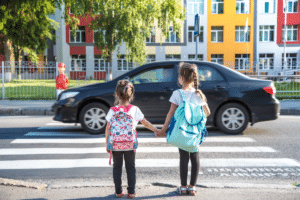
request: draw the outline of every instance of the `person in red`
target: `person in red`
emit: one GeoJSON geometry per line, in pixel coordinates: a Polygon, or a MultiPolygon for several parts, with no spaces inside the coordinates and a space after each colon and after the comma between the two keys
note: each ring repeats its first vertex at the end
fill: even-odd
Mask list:
{"type": "Polygon", "coordinates": [[[58,66],[59,75],[57,76],[56,77],[56,81],[57,97],[58,97],[61,92],[66,89],[69,85],[69,81],[68,77],[64,75],[65,69],[65,64],[63,63],[59,63],[58,66]]]}

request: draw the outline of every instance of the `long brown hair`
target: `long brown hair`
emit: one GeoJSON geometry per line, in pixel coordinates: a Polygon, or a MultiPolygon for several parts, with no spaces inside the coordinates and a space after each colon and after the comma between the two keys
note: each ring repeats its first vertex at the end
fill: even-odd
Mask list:
{"type": "Polygon", "coordinates": [[[196,94],[199,96],[206,102],[207,100],[205,96],[201,90],[199,88],[200,83],[199,82],[198,73],[198,69],[196,65],[194,64],[182,62],[179,65],[179,69],[178,74],[182,77],[185,84],[189,84],[193,83],[193,85],[196,90],[196,94]]]}
{"type": "Polygon", "coordinates": [[[119,100],[119,99],[123,101],[121,102],[127,102],[128,100],[129,104],[133,99],[134,93],[134,87],[132,83],[128,80],[119,80],[117,83],[115,94],[115,105],[118,105],[120,103],[119,100]]]}

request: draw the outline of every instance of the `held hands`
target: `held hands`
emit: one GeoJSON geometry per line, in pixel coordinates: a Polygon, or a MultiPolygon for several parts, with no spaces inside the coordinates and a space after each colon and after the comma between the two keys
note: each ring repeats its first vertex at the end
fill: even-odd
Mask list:
{"type": "Polygon", "coordinates": [[[155,136],[158,137],[165,137],[165,133],[166,131],[162,129],[160,130],[155,131],[155,136]]]}

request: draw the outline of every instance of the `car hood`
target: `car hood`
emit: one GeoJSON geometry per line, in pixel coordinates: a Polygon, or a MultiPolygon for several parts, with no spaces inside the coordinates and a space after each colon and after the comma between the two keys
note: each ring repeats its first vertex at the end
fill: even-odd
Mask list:
{"type": "Polygon", "coordinates": [[[86,92],[92,90],[100,91],[104,91],[109,89],[110,90],[112,89],[114,84],[113,81],[108,81],[110,82],[101,83],[91,84],[70,88],[64,91],[65,92],[76,92],[74,91],[82,92],[86,92]]]}

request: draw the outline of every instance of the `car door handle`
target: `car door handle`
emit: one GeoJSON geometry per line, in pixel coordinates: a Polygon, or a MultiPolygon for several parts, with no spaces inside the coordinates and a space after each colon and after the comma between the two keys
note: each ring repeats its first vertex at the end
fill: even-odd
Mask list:
{"type": "Polygon", "coordinates": [[[216,90],[224,90],[226,88],[223,86],[217,85],[213,88],[216,90]]]}
{"type": "Polygon", "coordinates": [[[166,87],[164,91],[165,91],[169,92],[175,90],[173,88],[167,87],[166,87]]]}

